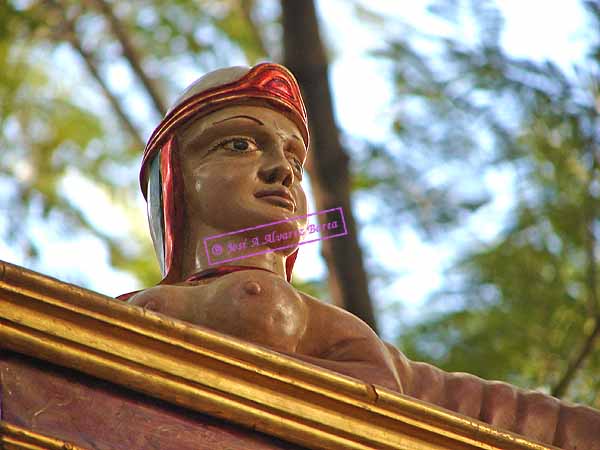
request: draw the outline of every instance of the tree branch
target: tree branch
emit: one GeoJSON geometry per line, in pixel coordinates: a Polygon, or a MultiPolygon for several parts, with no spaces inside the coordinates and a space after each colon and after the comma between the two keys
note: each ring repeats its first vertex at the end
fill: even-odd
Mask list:
{"type": "Polygon", "coordinates": [[[589,316],[594,318],[594,327],[590,335],[586,338],[580,351],[570,364],[562,377],[553,389],[551,394],[557,397],[564,395],[573,379],[585,360],[592,351],[596,340],[600,334],[600,319],[599,310],[600,306],[598,297],[597,278],[597,263],[596,252],[597,240],[594,229],[596,214],[595,204],[597,200],[591,193],[591,189],[594,181],[598,173],[598,162],[597,153],[593,147],[589,150],[592,152],[592,164],[587,182],[585,186],[583,216],[584,236],[583,240],[586,257],[586,268],[587,306],[589,316]]]}
{"type": "Polygon", "coordinates": [[[239,6],[240,6],[242,14],[249,25],[253,38],[258,45],[261,51],[265,56],[269,56],[263,37],[260,32],[255,21],[252,16],[252,12],[255,6],[255,0],[240,0],[239,6]]]}
{"type": "MultiPolygon", "coordinates": [[[[145,144],[139,132],[129,117],[123,109],[118,99],[110,89],[105,81],[102,77],[97,63],[93,55],[84,49],[82,44],[76,32],[73,20],[65,19],[63,23],[65,30],[56,30],[59,35],[64,36],[82,58],[88,70],[100,87],[104,96],[109,103],[133,141],[134,145],[139,148],[143,148],[145,144]]],[[[47,0],[47,4],[56,11],[60,13],[61,5],[55,0],[47,0]]]]}
{"type": "Polygon", "coordinates": [[[125,29],[112,10],[109,4],[104,0],[92,0],[109,23],[114,34],[121,46],[124,56],[128,61],[135,73],[141,81],[155,108],[161,116],[165,115],[168,108],[161,96],[155,81],[148,76],[142,67],[141,63],[141,59],[138,54],[125,29]]]}
{"type": "Polygon", "coordinates": [[[591,193],[593,184],[597,177],[598,171],[598,162],[596,153],[593,148],[589,151],[592,153],[592,165],[585,188],[584,197],[583,220],[584,232],[583,243],[586,256],[586,267],[587,289],[588,293],[587,297],[588,311],[589,315],[593,317],[597,317],[600,307],[597,286],[597,259],[596,252],[597,240],[594,228],[596,216],[595,204],[597,200],[591,193]]]}
{"type": "Polygon", "coordinates": [[[582,347],[579,352],[569,365],[567,369],[559,381],[551,391],[551,395],[552,395],[558,398],[563,397],[574,378],[576,373],[580,368],[593,349],[596,340],[600,334],[600,318],[597,317],[594,321],[595,322],[593,330],[585,340],[582,347]]]}
{"type": "Polygon", "coordinates": [[[99,85],[104,95],[117,115],[119,119],[133,140],[136,147],[142,149],[144,148],[145,144],[138,131],[130,119],[124,111],[119,101],[109,88],[105,81],[100,74],[95,60],[92,54],[83,49],[80,41],[73,31],[69,33],[69,37],[68,38],[70,43],[82,58],[87,68],[99,85]]]}

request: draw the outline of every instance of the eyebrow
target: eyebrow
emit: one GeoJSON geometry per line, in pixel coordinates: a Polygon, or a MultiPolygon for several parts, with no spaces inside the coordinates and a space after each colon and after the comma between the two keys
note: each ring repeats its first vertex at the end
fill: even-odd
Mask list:
{"type": "Polygon", "coordinates": [[[244,119],[248,119],[257,123],[260,125],[264,125],[264,123],[258,119],[254,117],[246,115],[236,115],[238,116],[234,116],[223,119],[216,122],[213,122],[212,125],[215,125],[231,120],[243,118],[244,119]]]}
{"type": "MultiPolygon", "coordinates": [[[[260,120],[252,116],[244,115],[237,115],[230,117],[211,123],[214,125],[220,124],[227,121],[237,119],[247,119],[252,121],[264,127],[264,123],[260,120]]],[[[291,134],[291,137],[300,142],[304,145],[304,140],[296,134],[291,134]]],[[[306,149],[300,153],[300,157],[301,156],[306,159],[307,153],[306,149]]],[[[295,151],[294,153],[299,153],[295,151]]]]}

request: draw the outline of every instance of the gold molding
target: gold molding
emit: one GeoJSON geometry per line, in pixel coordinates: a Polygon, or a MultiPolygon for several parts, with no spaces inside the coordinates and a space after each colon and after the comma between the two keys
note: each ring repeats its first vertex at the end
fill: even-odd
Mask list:
{"type": "Polygon", "coordinates": [[[336,449],[403,449],[407,450],[478,449],[550,450],[555,447],[542,445],[483,423],[373,385],[325,370],[255,345],[116,301],[109,297],[0,261],[0,347],[59,364],[186,408],[231,421],[310,448],[336,449]]]}
{"type": "Polygon", "coordinates": [[[49,437],[0,420],[0,448],[4,450],[87,450],[84,448],[62,440],[49,437]]]}

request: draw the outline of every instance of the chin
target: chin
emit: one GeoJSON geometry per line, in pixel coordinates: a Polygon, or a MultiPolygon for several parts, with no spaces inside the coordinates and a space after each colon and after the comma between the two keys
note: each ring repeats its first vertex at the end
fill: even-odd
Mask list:
{"type": "Polygon", "coordinates": [[[290,221],[286,220],[295,217],[295,213],[290,212],[286,213],[285,212],[281,213],[275,213],[261,216],[262,221],[256,225],[268,225],[260,228],[261,231],[268,232],[276,231],[280,233],[289,232],[293,232],[299,228],[298,222],[294,220],[290,221]],[[271,223],[283,221],[284,222],[273,224],[271,223]]]}
{"type": "MultiPolygon", "coordinates": [[[[299,214],[288,209],[277,207],[267,209],[262,209],[255,214],[253,217],[254,226],[268,225],[258,229],[261,233],[261,234],[274,232],[279,233],[293,233],[302,227],[305,219],[300,223],[295,220],[286,221],[290,219],[299,215],[299,214]],[[274,222],[279,222],[284,221],[273,225],[269,225],[274,222]]],[[[293,241],[299,242],[299,238],[297,236],[293,241]]]]}
{"type": "Polygon", "coordinates": [[[291,210],[285,207],[275,205],[266,203],[266,205],[260,205],[260,207],[255,210],[253,216],[258,218],[260,217],[262,221],[260,224],[265,224],[295,217],[302,214],[291,210]]]}

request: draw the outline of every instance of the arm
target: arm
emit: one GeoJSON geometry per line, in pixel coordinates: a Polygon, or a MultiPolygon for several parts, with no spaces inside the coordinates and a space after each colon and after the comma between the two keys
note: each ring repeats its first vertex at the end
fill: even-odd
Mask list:
{"type": "Polygon", "coordinates": [[[485,422],[499,428],[518,433],[529,438],[570,450],[600,450],[600,412],[588,407],[570,404],[539,392],[522,390],[506,383],[494,381],[487,381],[466,373],[448,373],[428,364],[410,361],[395,347],[386,343],[388,349],[392,355],[398,372],[402,381],[405,394],[485,422]]]}

